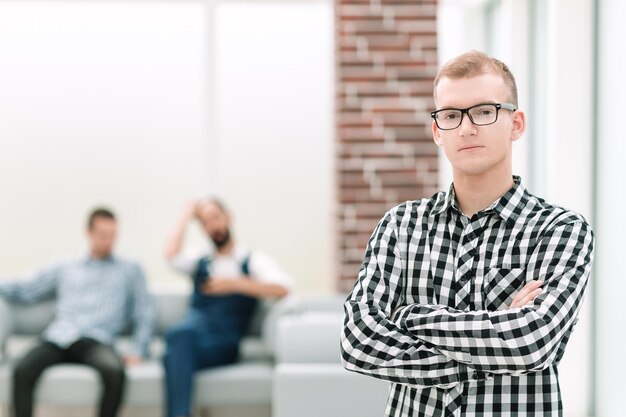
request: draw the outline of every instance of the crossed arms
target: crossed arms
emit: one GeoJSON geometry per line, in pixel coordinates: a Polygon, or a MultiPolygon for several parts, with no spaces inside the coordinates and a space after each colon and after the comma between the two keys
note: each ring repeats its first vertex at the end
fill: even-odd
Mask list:
{"type": "Polygon", "coordinates": [[[406,279],[397,231],[388,214],[379,224],[370,239],[356,286],[345,304],[345,319],[341,337],[342,360],[346,369],[394,382],[412,385],[448,387],[473,379],[484,379],[494,374],[517,376],[541,370],[555,363],[575,324],[591,267],[593,247],[593,234],[585,222],[577,221],[559,225],[545,232],[529,256],[525,272],[527,277],[537,282],[543,281],[543,290],[536,291],[539,284],[532,284],[519,293],[509,308],[502,311],[461,311],[442,305],[418,304],[401,306],[406,279]]]}

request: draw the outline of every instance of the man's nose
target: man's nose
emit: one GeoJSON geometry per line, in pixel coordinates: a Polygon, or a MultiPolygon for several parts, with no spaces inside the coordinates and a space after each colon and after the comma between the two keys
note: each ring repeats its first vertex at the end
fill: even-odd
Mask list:
{"type": "Polygon", "coordinates": [[[459,129],[459,135],[462,136],[466,136],[475,135],[477,131],[475,126],[472,122],[468,114],[466,114],[468,113],[464,114],[460,125],[458,129],[459,129]]]}

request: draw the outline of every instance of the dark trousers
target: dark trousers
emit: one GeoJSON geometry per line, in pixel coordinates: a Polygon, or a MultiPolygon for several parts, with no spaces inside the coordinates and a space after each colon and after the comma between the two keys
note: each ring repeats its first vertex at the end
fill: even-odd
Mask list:
{"type": "Polygon", "coordinates": [[[235,333],[219,332],[206,325],[206,321],[201,314],[192,310],[184,320],[171,328],[166,333],[166,351],[164,359],[166,398],[166,417],[191,416],[191,408],[194,373],[198,370],[232,363],[236,361],[238,355],[239,335],[235,333]]]}
{"type": "Polygon", "coordinates": [[[125,379],[124,364],[120,357],[112,348],[91,339],[80,339],[64,350],[49,342],[43,342],[28,353],[17,363],[13,377],[13,401],[15,417],[32,417],[33,411],[33,392],[40,376],[45,369],[56,364],[65,363],[83,364],[94,368],[100,376],[104,389],[99,408],[99,417],[115,417],[121,404],[125,379]]]}

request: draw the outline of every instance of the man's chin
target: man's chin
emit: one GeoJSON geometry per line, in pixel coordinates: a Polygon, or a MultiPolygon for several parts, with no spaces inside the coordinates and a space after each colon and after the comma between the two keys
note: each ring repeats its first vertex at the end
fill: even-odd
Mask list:
{"type": "Polygon", "coordinates": [[[227,230],[226,232],[217,234],[215,236],[211,236],[211,239],[216,247],[219,249],[225,246],[229,243],[231,239],[230,232],[227,230]]]}
{"type": "Polygon", "coordinates": [[[113,251],[110,250],[106,251],[96,251],[92,252],[93,256],[97,258],[102,259],[107,258],[111,256],[112,252],[113,251]]]}
{"type": "Polygon", "coordinates": [[[225,246],[229,243],[230,239],[228,236],[218,236],[220,237],[212,238],[212,240],[215,246],[219,249],[225,246]]]}

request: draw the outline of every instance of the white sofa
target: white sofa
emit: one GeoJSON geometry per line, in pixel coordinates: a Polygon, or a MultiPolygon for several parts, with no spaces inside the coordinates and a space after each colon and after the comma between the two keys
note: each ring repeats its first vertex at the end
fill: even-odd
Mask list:
{"type": "MultiPolygon", "coordinates": [[[[339,336],[343,318],[343,295],[300,298],[289,297],[274,303],[264,303],[258,311],[248,335],[243,341],[240,361],[234,364],[199,372],[196,378],[194,401],[196,408],[233,407],[245,410],[240,415],[259,415],[277,417],[379,417],[383,415],[388,391],[388,383],[345,371],[340,362],[339,336]]],[[[128,370],[128,379],[124,402],[125,406],[163,408],[163,370],[161,360],[164,346],[162,338],[165,330],[184,316],[188,301],[188,292],[181,290],[153,290],[158,312],[156,335],[151,347],[151,357],[149,361],[128,370]]],[[[0,299],[0,411],[0,417],[5,417],[11,398],[11,375],[14,361],[36,342],[37,337],[52,318],[54,303],[49,301],[27,306],[8,304],[0,299]]],[[[45,371],[35,393],[37,404],[50,406],[89,407],[96,403],[100,387],[96,372],[84,366],[67,364],[53,367],[45,371]]],[[[120,337],[119,348],[123,351],[128,345],[127,337],[120,337]]]]}
{"type": "MultiPolygon", "coordinates": [[[[267,408],[271,402],[274,361],[274,330],[278,316],[294,311],[296,300],[288,297],[277,302],[261,304],[248,334],[242,343],[241,359],[235,364],[199,372],[196,378],[194,400],[195,406],[199,408],[215,406],[262,406],[267,408]]],[[[127,370],[128,379],[124,400],[124,405],[144,407],[161,407],[164,401],[162,356],[164,348],[163,335],[165,330],[183,317],[188,305],[188,294],[185,290],[168,290],[152,291],[155,298],[158,313],[156,333],[151,348],[151,359],[127,370]]],[[[8,304],[0,298],[0,410],[6,413],[12,397],[11,377],[14,362],[32,346],[53,316],[54,300],[28,305],[8,304]]],[[[35,393],[36,403],[51,406],[90,406],[96,403],[101,388],[96,372],[86,366],[70,364],[65,364],[52,367],[44,372],[35,393]]],[[[123,352],[128,346],[128,337],[120,337],[118,346],[123,352]]]]}
{"type": "Polygon", "coordinates": [[[389,389],[388,382],[346,371],[340,363],[340,333],[344,319],[342,306],[345,297],[324,297],[317,299],[302,300],[298,305],[297,311],[279,318],[276,333],[274,381],[272,396],[272,417],[344,417],[348,416],[371,417],[383,417],[389,389]]]}

